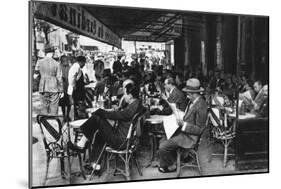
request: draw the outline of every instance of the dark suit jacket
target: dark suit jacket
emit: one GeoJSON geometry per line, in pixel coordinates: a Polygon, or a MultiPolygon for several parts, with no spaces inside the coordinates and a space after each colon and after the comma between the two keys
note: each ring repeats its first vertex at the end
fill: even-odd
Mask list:
{"type": "Polygon", "coordinates": [[[98,110],[94,113],[96,114],[103,118],[113,120],[118,121],[117,134],[120,134],[122,138],[126,138],[131,121],[135,114],[137,113],[141,106],[141,104],[139,100],[135,100],[130,104],[126,106],[127,107],[122,110],[112,111],[108,111],[101,109],[98,110]]]}
{"type": "Polygon", "coordinates": [[[173,91],[170,95],[167,100],[169,101],[167,102],[174,103],[175,103],[177,108],[181,110],[181,111],[185,111],[186,105],[186,98],[183,92],[182,92],[177,88],[175,87],[173,91]]]}
{"type": "Polygon", "coordinates": [[[184,116],[183,121],[187,123],[187,127],[186,127],[185,131],[176,132],[175,136],[172,137],[171,140],[178,144],[178,145],[182,147],[187,148],[191,147],[196,141],[198,137],[196,135],[200,134],[203,129],[206,125],[207,115],[207,109],[208,107],[206,101],[201,97],[199,97],[199,98],[188,110],[184,116]]]}
{"type": "MultiPolygon", "coordinates": [[[[170,103],[175,103],[177,108],[184,112],[186,107],[187,102],[184,93],[179,90],[178,88],[174,88],[174,89],[170,95],[169,96],[167,100],[170,103]]],[[[163,106],[163,110],[161,111],[159,110],[154,112],[153,114],[164,115],[171,115],[173,113],[172,110],[169,105],[165,100],[160,100],[159,104],[163,106]]]]}

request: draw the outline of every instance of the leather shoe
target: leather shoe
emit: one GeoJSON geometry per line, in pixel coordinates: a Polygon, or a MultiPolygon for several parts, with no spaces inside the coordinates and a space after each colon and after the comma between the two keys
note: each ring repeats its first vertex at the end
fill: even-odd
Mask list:
{"type": "MultiPolygon", "coordinates": [[[[88,175],[92,174],[93,169],[93,166],[88,164],[89,165],[85,165],[84,168],[86,170],[87,174],[90,174],[88,175]]],[[[94,170],[93,174],[97,176],[101,176],[101,169],[95,169],[95,172],[94,170]]]]}
{"type": "Polygon", "coordinates": [[[175,169],[171,169],[171,170],[167,167],[159,167],[158,170],[159,172],[164,173],[169,173],[174,172],[177,170],[175,169]]]}

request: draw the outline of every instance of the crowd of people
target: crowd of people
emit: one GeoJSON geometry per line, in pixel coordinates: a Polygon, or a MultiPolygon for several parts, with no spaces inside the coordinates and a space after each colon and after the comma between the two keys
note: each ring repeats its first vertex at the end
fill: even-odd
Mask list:
{"type": "MultiPolygon", "coordinates": [[[[97,140],[92,162],[95,160],[103,145],[106,143],[116,148],[124,142],[129,128],[129,122],[142,105],[146,104],[153,105],[149,98],[158,98],[161,108],[150,109],[150,114],[169,115],[173,114],[173,109],[170,104],[175,104],[176,109],[180,110],[182,114],[177,116],[177,123],[180,127],[171,138],[163,141],[160,145],[159,150],[160,165],[159,172],[170,172],[175,170],[171,166],[175,160],[175,150],[179,147],[192,145],[204,127],[207,117],[207,108],[211,97],[218,96],[223,97],[224,102],[214,101],[221,106],[225,106],[234,107],[238,96],[242,104],[243,111],[255,113],[258,116],[268,116],[268,85],[258,80],[253,82],[244,75],[226,74],[219,70],[210,70],[205,77],[201,70],[187,72],[184,76],[182,72],[176,72],[172,66],[167,68],[160,65],[152,65],[150,69],[146,69],[145,60],[141,60],[135,59],[129,64],[123,61],[120,55],[114,63],[113,62],[112,69],[104,69],[104,65],[102,60],[89,61],[83,56],[71,57],[62,55],[57,61],[52,55],[39,59],[35,68],[35,74],[40,75],[39,91],[42,98],[43,108],[42,113],[57,115],[59,106],[61,106],[65,121],[87,118],[87,114],[84,110],[93,106],[92,102],[102,99],[105,106],[117,105],[115,111],[107,111],[103,109],[97,109],[92,115],[81,127],[83,135],[79,142],[71,145],[72,149],[82,152],[90,141],[91,141],[96,130],[100,131],[94,140],[97,140]],[[108,120],[119,121],[119,126],[117,131],[113,129],[113,123],[108,120]],[[70,118],[70,112],[72,104],[74,108],[74,117],[70,118]],[[96,83],[94,88],[85,88],[85,86],[92,83],[96,83]],[[85,64],[92,64],[91,70],[85,70],[85,64]]],[[[95,168],[99,169],[99,165],[95,168]]]]}

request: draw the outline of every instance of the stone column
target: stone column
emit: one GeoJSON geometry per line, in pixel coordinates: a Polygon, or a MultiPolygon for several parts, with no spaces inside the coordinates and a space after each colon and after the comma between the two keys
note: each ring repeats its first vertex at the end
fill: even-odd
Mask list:
{"type": "Polygon", "coordinates": [[[174,40],[174,51],[175,67],[177,72],[182,72],[184,75],[188,73],[187,72],[190,66],[190,58],[189,47],[188,30],[187,25],[188,21],[187,16],[183,15],[182,17],[183,21],[182,30],[182,35],[178,38],[174,40]]]}
{"type": "Polygon", "coordinates": [[[217,68],[224,71],[223,59],[222,58],[223,55],[222,46],[221,40],[222,36],[222,16],[220,15],[216,17],[216,64],[217,68]]]}

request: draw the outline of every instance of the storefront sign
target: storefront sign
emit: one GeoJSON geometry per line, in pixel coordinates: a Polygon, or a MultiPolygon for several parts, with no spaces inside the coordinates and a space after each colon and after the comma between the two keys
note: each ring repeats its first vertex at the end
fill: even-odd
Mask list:
{"type": "Polygon", "coordinates": [[[38,2],[33,2],[33,13],[36,18],[42,19],[78,34],[86,36],[99,41],[107,43],[116,47],[121,48],[121,38],[116,34],[112,32],[109,28],[104,25],[81,6],[73,4],[52,3],[38,2]]]}

